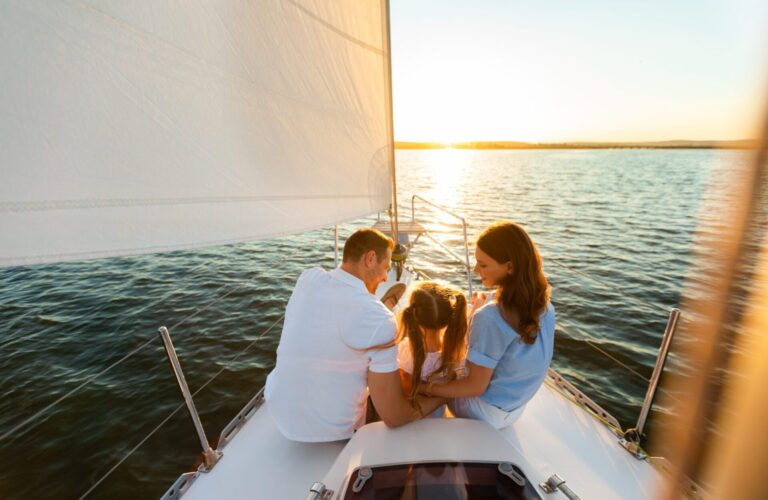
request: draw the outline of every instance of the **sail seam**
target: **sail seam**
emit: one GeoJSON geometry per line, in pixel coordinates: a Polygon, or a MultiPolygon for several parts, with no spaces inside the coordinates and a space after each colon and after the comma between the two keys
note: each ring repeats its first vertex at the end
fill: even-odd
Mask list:
{"type": "Polygon", "coordinates": [[[93,208],[111,208],[143,206],[177,205],[240,203],[271,201],[324,200],[349,199],[364,199],[377,198],[373,195],[353,195],[332,194],[328,195],[307,195],[297,196],[277,195],[242,197],[218,197],[163,199],[122,199],[64,200],[37,202],[10,202],[0,203],[0,209],[2,213],[93,208]]]}
{"type": "Polygon", "coordinates": [[[214,246],[243,243],[292,235],[298,233],[316,230],[370,216],[372,212],[368,211],[343,217],[331,222],[326,222],[319,224],[309,224],[292,231],[271,231],[265,234],[222,239],[201,241],[175,245],[159,245],[150,247],[120,248],[86,252],[72,252],[30,255],[24,256],[13,255],[7,256],[0,256],[0,267],[11,265],[26,265],[36,263],[52,263],[75,259],[80,259],[84,260],[97,258],[118,257],[123,257],[163,252],[191,250],[207,246],[214,246]]]}

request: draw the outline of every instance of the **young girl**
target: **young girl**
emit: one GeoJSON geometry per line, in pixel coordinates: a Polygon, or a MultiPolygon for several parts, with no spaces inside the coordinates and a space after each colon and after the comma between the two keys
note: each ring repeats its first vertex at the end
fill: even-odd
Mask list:
{"type": "Polygon", "coordinates": [[[485,288],[495,288],[495,298],[485,305],[479,300],[472,300],[476,309],[471,320],[469,351],[467,357],[468,376],[463,379],[442,383],[434,381],[421,386],[420,391],[426,394],[454,399],[448,404],[455,416],[485,420],[496,428],[503,428],[514,422],[545,379],[552,358],[554,342],[555,314],[550,301],[550,287],[543,273],[541,257],[535,245],[522,227],[511,222],[497,222],[483,231],[477,240],[475,272],[481,276],[485,288]]]}
{"type": "MultiPolygon", "coordinates": [[[[398,358],[404,390],[413,399],[417,394],[420,383],[455,380],[462,372],[467,345],[467,302],[463,293],[456,289],[440,285],[434,282],[420,282],[411,292],[407,306],[401,310],[398,323],[398,358]]],[[[433,416],[439,416],[443,412],[439,410],[433,416]]]]}

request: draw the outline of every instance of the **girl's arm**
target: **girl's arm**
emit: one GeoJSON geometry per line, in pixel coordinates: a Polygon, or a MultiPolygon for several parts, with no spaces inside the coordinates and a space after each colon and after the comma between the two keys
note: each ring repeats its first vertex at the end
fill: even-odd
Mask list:
{"type": "Polygon", "coordinates": [[[419,392],[431,396],[436,396],[445,398],[468,397],[474,397],[482,395],[486,390],[493,374],[493,369],[477,365],[471,362],[467,362],[467,366],[469,371],[468,377],[446,383],[432,383],[420,385],[419,392]]]}

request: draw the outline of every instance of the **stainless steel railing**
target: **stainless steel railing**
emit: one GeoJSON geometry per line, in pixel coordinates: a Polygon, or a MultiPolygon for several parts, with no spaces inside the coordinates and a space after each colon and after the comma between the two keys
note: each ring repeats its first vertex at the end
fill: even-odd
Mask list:
{"type": "Polygon", "coordinates": [[[206,472],[211,470],[218,461],[222,454],[212,449],[210,446],[199,416],[173,344],[168,330],[165,326],[159,328],[159,334],[162,340],[172,368],[191,418],[201,444],[203,451],[203,462],[204,466],[200,469],[206,472]]]}
{"type": "Polygon", "coordinates": [[[646,393],[641,411],[635,429],[641,439],[644,434],[645,424],[656,395],[661,375],[663,371],[668,355],[670,345],[678,324],[681,313],[679,309],[673,308],[670,312],[664,335],[657,358],[653,373],[646,393]]]}
{"type": "Polygon", "coordinates": [[[464,266],[467,276],[467,287],[469,295],[472,296],[472,280],[471,278],[472,268],[470,261],[467,228],[468,226],[465,218],[448,209],[426,199],[419,195],[413,194],[411,200],[411,220],[416,223],[415,210],[416,199],[457,219],[462,225],[464,249],[464,257],[463,259],[432,236],[429,232],[424,232],[428,237],[456,260],[464,266]]]}

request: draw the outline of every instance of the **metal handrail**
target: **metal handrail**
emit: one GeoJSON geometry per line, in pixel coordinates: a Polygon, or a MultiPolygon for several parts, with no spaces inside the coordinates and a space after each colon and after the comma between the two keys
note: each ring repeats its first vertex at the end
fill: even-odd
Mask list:
{"type": "Polygon", "coordinates": [[[631,453],[638,459],[644,459],[648,457],[642,447],[646,437],[644,432],[646,423],[655,399],[659,387],[659,383],[668,355],[670,345],[678,324],[680,315],[680,310],[674,307],[670,312],[668,320],[653,372],[646,393],[636,426],[625,431],[623,437],[619,442],[625,449],[631,453]]]}
{"type": "Polygon", "coordinates": [[[208,441],[193,399],[184,375],[169,333],[167,328],[163,326],[159,330],[159,334],[162,340],[172,368],[192,420],[203,450],[203,458],[205,467],[202,470],[207,472],[213,468],[221,456],[221,454],[213,450],[208,441]]]}
{"type": "Polygon", "coordinates": [[[456,218],[466,225],[466,221],[463,217],[448,209],[444,207],[434,203],[415,193],[412,197],[412,221],[416,220],[415,219],[415,200],[418,199],[426,203],[431,206],[440,210],[456,218]]]}
{"type": "MultiPolygon", "coordinates": [[[[467,286],[470,297],[473,294],[471,274],[472,269],[470,264],[469,249],[467,231],[467,223],[465,218],[446,208],[432,202],[416,194],[413,194],[411,200],[412,221],[415,222],[415,202],[417,199],[453,217],[459,220],[462,225],[464,243],[465,257],[465,262],[464,260],[467,276],[467,286]]],[[[446,250],[455,258],[461,263],[461,258],[440,244],[446,250]]],[[[426,234],[434,241],[439,244],[428,232],[426,234]]]]}
{"type": "Polygon", "coordinates": [[[673,308],[670,313],[654,369],[637,423],[635,429],[640,439],[643,439],[645,424],[656,395],[661,375],[663,371],[668,355],[669,347],[677,327],[680,315],[680,309],[673,308]]]}
{"type": "Polygon", "coordinates": [[[460,263],[463,268],[467,269],[466,264],[461,260],[463,259],[450,249],[444,244],[436,239],[433,235],[428,232],[423,233],[435,244],[442,250],[447,254],[460,263]]]}

